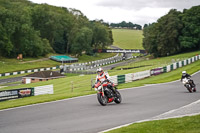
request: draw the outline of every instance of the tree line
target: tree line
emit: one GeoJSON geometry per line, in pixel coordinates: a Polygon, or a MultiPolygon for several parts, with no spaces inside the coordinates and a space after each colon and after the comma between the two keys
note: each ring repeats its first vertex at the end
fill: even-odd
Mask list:
{"type": "Polygon", "coordinates": [[[184,9],[183,12],[177,11],[176,9],[172,9],[165,15],[158,19],[159,20],[155,23],[150,24],[146,24],[144,25],[143,36],[144,34],[143,43],[143,47],[150,53],[154,55],[154,57],[157,57],[171,55],[183,52],[191,51],[196,50],[200,48],[200,6],[195,6],[189,9],[184,9]]]}
{"type": "Polygon", "coordinates": [[[113,43],[112,32],[108,25],[107,25],[101,21],[89,21],[87,17],[80,11],[75,9],[70,9],[62,7],[57,7],[45,4],[36,4],[26,0],[0,0],[0,56],[9,57],[15,57],[19,54],[23,54],[23,56],[34,57],[43,56],[49,53],[54,52],[61,54],[68,54],[81,55],[84,51],[88,54],[92,54],[92,48],[105,48],[113,43]]]}
{"type": "Polygon", "coordinates": [[[123,22],[117,23],[112,23],[109,25],[113,28],[125,28],[132,29],[141,30],[142,28],[142,26],[138,24],[134,24],[131,22],[121,21],[123,22]]]}

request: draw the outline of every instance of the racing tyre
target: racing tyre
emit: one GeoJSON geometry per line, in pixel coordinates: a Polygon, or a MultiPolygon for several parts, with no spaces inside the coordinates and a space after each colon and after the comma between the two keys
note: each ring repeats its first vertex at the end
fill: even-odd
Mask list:
{"type": "Polygon", "coordinates": [[[105,94],[103,97],[101,93],[97,93],[97,98],[99,102],[102,106],[106,106],[108,101],[108,99],[105,94]]]}
{"type": "Polygon", "coordinates": [[[118,104],[121,103],[122,100],[121,95],[118,91],[119,90],[115,90],[116,96],[114,102],[118,104]]]}

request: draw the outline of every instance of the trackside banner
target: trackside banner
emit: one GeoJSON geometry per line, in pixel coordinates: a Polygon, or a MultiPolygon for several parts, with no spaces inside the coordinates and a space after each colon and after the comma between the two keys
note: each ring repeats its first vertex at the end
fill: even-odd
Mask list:
{"type": "Polygon", "coordinates": [[[162,73],[163,72],[163,68],[156,68],[151,70],[151,75],[158,75],[162,73]]]}
{"type": "Polygon", "coordinates": [[[149,77],[151,76],[150,71],[151,70],[147,70],[145,71],[134,73],[133,74],[133,80],[132,78],[133,81],[136,80],[144,78],[149,77]]]}
{"type": "Polygon", "coordinates": [[[147,52],[145,50],[135,49],[94,49],[93,52],[104,53],[139,53],[144,54],[147,52]]]}
{"type": "Polygon", "coordinates": [[[33,96],[34,94],[34,88],[24,88],[20,89],[10,90],[0,91],[0,101],[4,101],[7,100],[20,98],[24,97],[33,96]]]}
{"type": "Polygon", "coordinates": [[[11,90],[8,90],[0,91],[0,101],[3,101],[12,99],[16,99],[25,97],[34,96],[46,94],[54,94],[54,92],[53,85],[44,85],[46,86],[42,86],[31,88],[23,88],[11,90]]]}

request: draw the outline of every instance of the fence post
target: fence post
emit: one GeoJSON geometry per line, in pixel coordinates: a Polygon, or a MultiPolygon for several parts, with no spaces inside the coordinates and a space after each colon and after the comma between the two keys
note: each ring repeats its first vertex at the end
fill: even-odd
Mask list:
{"type": "Polygon", "coordinates": [[[71,82],[71,91],[72,93],[74,88],[73,81],[71,81],[71,82]]]}
{"type": "Polygon", "coordinates": [[[91,90],[92,92],[93,84],[93,78],[91,78],[91,90]]]}

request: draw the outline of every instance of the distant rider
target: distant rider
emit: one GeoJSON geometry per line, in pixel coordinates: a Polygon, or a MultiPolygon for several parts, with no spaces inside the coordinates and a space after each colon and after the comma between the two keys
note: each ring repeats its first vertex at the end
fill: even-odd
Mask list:
{"type": "Polygon", "coordinates": [[[185,72],[187,71],[182,71],[181,83],[183,79],[186,78],[190,80],[191,81],[191,85],[193,89],[194,92],[196,92],[195,84],[194,84],[193,80],[192,80],[190,75],[185,72]]]}

